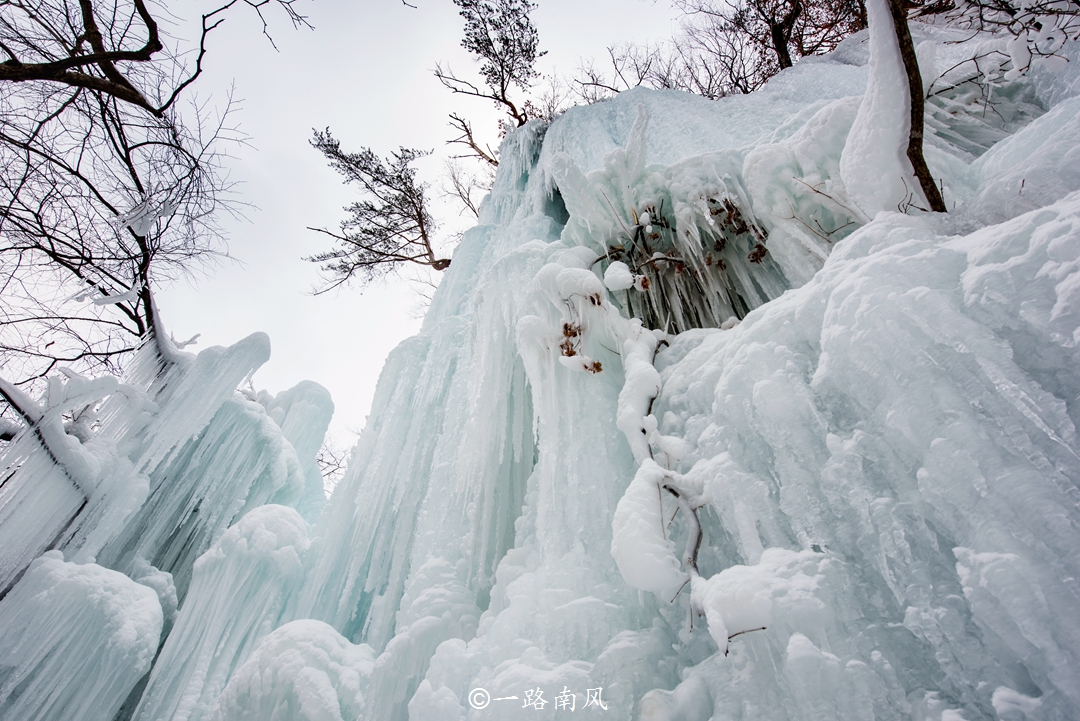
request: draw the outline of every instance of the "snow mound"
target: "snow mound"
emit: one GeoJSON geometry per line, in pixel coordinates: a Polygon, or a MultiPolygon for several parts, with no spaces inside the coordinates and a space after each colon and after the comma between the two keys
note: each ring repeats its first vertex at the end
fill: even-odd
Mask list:
{"type": "Polygon", "coordinates": [[[30,720],[66,719],[111,720],[139,679],[149,670],[161,636],[163,617],[156,591],[119,573],[91,563],[81,565],[65,561],[60,551],[50,551],[34,561],[16,586],[0,602],[0,715],[4,718],[30,720]]]}
{"type": "Polygon", "coordinates": [[[369,647],[352,645],[325,623],[312,620],[298,620],[281,626],[265,637],[243,665],[236,668],[219,699],[212,721],[345,721],[358,718],[363,705],[363,694],[375,660],[369,647]]]}

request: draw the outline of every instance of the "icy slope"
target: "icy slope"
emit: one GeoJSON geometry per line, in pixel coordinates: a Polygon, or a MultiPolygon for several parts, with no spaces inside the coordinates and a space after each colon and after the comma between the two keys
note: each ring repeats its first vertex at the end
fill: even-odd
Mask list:
{"type": "MultiPolygon", "coordinates": [[[[657,357],[665,387],[653,409],[664,419],[660,431],[681,436],[689,448],[678,466],[707,504],[701,574],[713,573],[707,607],[725,615],[753,607],[753,620],[726,623],[728,632],[767,627],[732,642],[732,654],[697,666],[685,685],[727,707],[756,708],[761,718],[777,718],[758,697],[776,682],[774,667],[752,660],[769,656],[784,675],[781,689],[832,718],[922,717],[952,706],[968,718],[994,718],[993,695],[1002,688],[1042,699],[1041,718],[1071,718],[1077,713],[1076,547],[1079,542],[1077,441],[1068,407],[1077,397],[1039,383],[1019,355],[999,333],[1003,328],[1073,357],[1059,372],[1075,376],[1075,303],[1068,319],[1050,309],[1067,305],[1080,277],[1080,197],[1074,195],[1039,212],[959,238],[942,238],[925,221],[897,215],[880,219],[839,245],[814,281],[765,307],[732,331],[687,333],[657,357]],[[816,553],[786,562],[812,566],[795,593],[769,559],[776,548],[812,549],[816,553]],[[1069,346],[1050,338],[1049,325],[1066,326],[1069,346]],[[1024,298],[1003,298],[1002,289],[1024,287],[1024,298]],[[818,675],[831,679],[827,688],[814,689],[818,675]]],[[[663,694],[653,694],[655,708],[679,705],[663,694]]]]}

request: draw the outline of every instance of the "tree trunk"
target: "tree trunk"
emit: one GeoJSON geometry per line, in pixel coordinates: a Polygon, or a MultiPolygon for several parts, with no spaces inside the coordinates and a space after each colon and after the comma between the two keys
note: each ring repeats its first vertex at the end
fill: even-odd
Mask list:
{"type": "Polygon", "coordinates": [[[773,25],[770,29],[774,49],[778,58],[780,68],[784,69],[792,67],[793,63],[787,47],[787,40],[781,26],[777,25],[773,25]]]}
{"type": "Polygon", "coordinates": [[[779,23],[773,21],[769,23],[771,39],[778,58],[779,65],[781,70],[792,67],[793,64],[788,46],[795,24],[802,11],[801,0],[794,0],[789,11],[779,23]]]}
{"type": "Polygon", "coordinates": [[[913,167],[914,172],[931,210],[937,212],[948,212],[942,196],[930,173],[923,156],[924,116],[924,95],[923,84],[915,51],[907,23],[907,19],[902,0],[887,0],[907,76],[910,99],[910,128],[907,155],[913,167]]]}

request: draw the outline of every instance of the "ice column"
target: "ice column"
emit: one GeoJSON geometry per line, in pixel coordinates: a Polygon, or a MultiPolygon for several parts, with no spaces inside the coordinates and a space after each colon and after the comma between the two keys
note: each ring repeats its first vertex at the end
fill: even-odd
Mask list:
{"type": "Polygon", "coordinates": [[[269,504],[250,511],[195,563],[191,587],[172,631],[160,655],[134,718],[140,721],[193,721],[210,717],[233,669],[243,664],[262,639],[281,623],[289,596],[297,591],[302,578],[301,559],[309,544],[306,525],[295,509],[269,504]]]}

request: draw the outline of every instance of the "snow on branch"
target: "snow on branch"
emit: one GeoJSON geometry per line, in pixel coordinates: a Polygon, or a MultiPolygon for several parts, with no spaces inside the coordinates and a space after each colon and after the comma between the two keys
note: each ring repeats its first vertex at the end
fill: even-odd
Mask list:
{"type": "MultiPolygon", "coordinates": [[[[11,382],[0,377],[0,396],[32,432],[52,462],[59,466],[83,496],[89,497],[101,477],[102,467],[100,459],[82,446],[92,438],[95,415],[93,409],[107,396],[119,392],[130,397],[141,395],[136,389],[118,382],[115,377],[85,378],[65,368],[60,368],[66,379],[53,376],[47,379],[46,391],[41,402],[37,402],[11,382]],[[65,414],[71,414],[72,421],[65,423],[65,414]]],[[[0,430],[13,439],[18,427],[7,420],[0,430]]]]}

